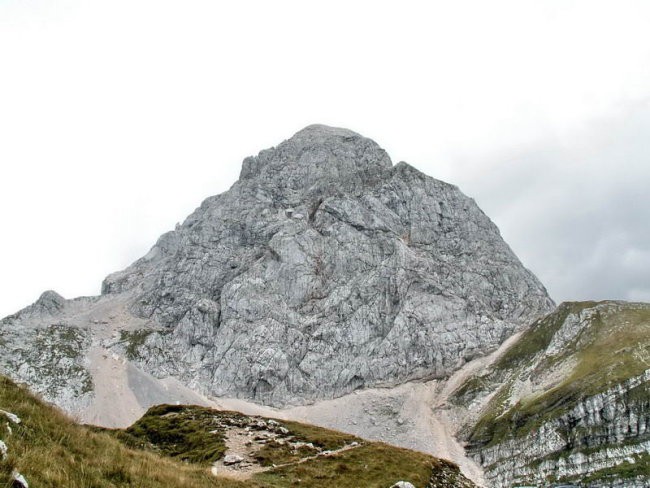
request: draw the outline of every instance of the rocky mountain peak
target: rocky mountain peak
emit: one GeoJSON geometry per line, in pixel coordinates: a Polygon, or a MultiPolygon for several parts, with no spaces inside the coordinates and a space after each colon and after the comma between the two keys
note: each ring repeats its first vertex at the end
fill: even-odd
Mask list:
{"type": "Polygon", "coordinates": [[[256,156],[246,158],[243,163],[239,182],[276,204],[296,205],[308,200],[323,198],[335,193],[350,192],[356,194],[376,184],[391,167],[392,163],[387,153],[375,142],[349,130],[321,125],[310,125],[276,147],[262,151],[256,156]]]}
{"type": "Polygon", "coordinates": [[[64,302],[65,302],[65,298],[60,295],[60,294],[53,290],[47,290],[43,292],[35,304],[47,308],[52,308],[60,309],[64,302]]]}
{"type": "Polygon", "coordinates": [[[132,314],[164,326],[169,333],[152,332],[142,349],[142,361],[154,370],[170,368],[148,352],[148,347],[176,351],[179,375],[191,368],[192,379],[213,394],[239,395],[272,404],[299,403],[319,397],[335,396],[364,386],[398,382],[425,376],[444,376],[468,359],[493,348],[524,323],[551,308],[553,304],[542,285],[525,269],[500,237],[498,229],[473,202],[455,187],[427,176],[404,162],[395,165],[376,142],[346,129],[315,125],[303,129],[291,138],[244,161],[241,178],[227,193],[209,198],[175,231],[164,235],[145,258],[106,278],[103,289],[106,294],[130,292],[132,314]]]}
{"type": "Polygon", "coordinates": [[[376,142],[347,130],[313,124],[287,140],[244,161],[240,180],[223,194],[207,198],[178,228],[161,236],[150,252],[127,268],[106,277],[99,300],[75,303],[65,321],[91,316],[91,328],[120,316],[117,336],[106,345],[155,377],[174,376],[197,390],[213,396],[236,396],[274,405],[297,404],[338,396],[362,387],[399,384],[412,379],[448,376],[466,361],[494,349],[512,333],[554,306],[542,285],[516,258],[488,217],[456,187],[430,177],[403,162],[393,166],[387,154],[376,142]]]}
{"type": "Polygon", "coordinates": [[[64,297],[63,297],[55,291],[46,289],[34,303],[28,306],[11,316],[15,318],[22,317],[46,315],[55,315],[61,311],[65,305],[66,301],[64,297]]]}
{"type": "Polygon", "coordinates": [[[337,143],[343,140],[353,141],[354,140],[362,140],[367,138],[349,129],[329,126],[322,124],[312,124],[299,131],[286,142],[290,142],[293,146],[304,147],[318,145],[325,145],[333,143],[337,143]]]}
{"type": "MultiPolygon", "coordinates": [[[[288,417],[310,415],[314,422],[458,458],[466,471],[482,483],[480,464],[491,487],[596,480],[595,486],[647,486],[650,380],[648,334],[650,305],[619,302],[564,303],[556,309],[542,284],[521,264],[490,219],[455,186],[432,178],[403,161],[393,166],[387,153],[375,142],[349,130],[313,124],[282,143],[244,160],[240,179],[227,192],[207,198],[183,223],[160,237],[147,255],[103,280],[102,295],[68,300],[48,290],[32,305],[0,321],[0,372],[29,385],[47,400],[88,422],[111,427],[129,424],[150,405],[177,402],[278,412],[240,399],[277,407],[316,405],[282,410],[288,417]],[[460,432],[474,462],[462,456],[463,448],[450,437],[460,432]],[[617,483],[622,472],[632,483],[617,483]]],[[[218,470],[246,458],[226,456],[218,470]]],[[[393,486],[412,486],[403,480],[393,486]]],[[[449,476],[439,482],[448,487],[449,476]]]]}

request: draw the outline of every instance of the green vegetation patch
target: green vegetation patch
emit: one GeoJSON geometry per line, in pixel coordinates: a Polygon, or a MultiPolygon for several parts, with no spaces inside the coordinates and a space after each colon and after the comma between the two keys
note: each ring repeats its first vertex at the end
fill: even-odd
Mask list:
{"type": "Polygon", "coordinates": [[[124,343],[125,351],[125,356],[130,360],[136,360],[140,357],[139,348],[144,345],[146,340],[154,331],[150,329],[139,329],[134,331],[124,330],[120,330],[120,342],[124,343]]]}
{"type": "MultiPolygon", "coordinates": [[[[218,410],[196,406],[159,405],[149,409],[145,415],[126,430],[112,430],[112,434],[131,447],[145,449],[185,461],[207,465],[222,458],[226,450],[225,438],[227,430],[232,427],[249,428],[262,430],[266,428],[256,426],[257,422],[267,425],[268,419],[249,417],[236,412],[218,410]]],[[[302,446],[297,450],[288,445],[272,440],[263,445],[255,456],[257,461],[264,466],[277,465],[295,461],[315,454],[322,450],[335,450],[355,442],[362,442],[357,437],[339,432],[294,422],[270,420],[279,427],[287,430],[283,437],[314,446],[302,446]]]]}
{"type": "Polygon", "coordinates": [[[226,450],[223,430],[216,426],[217,415],[215,410],[202,407],[191,406],[159,405],[149,409],[143,417],[127,429],[118,433],[118,438],[133,447],[149,449],[170,457],[198,464],[210,464],[223,456],[226,450]]]}
{"type": "Polygon", "coordinates": [[[507,411],[506,402],[510,392],[511,384],[510,382],[501,387],[488,403],[485,412],[477,422],[473,429],[470,439],[470,449],[476,445],[484,445],[492,443],[496,443],[503,439],[509,433],[507,425],[504,429],[499,429],[503,424],[498,418],[507,411]]]}

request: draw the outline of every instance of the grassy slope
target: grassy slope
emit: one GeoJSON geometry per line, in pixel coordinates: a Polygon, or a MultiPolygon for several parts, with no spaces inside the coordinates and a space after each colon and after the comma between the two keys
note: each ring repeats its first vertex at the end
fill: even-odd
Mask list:
{"type": "MultiPolygon", "coordinates": [[[[148,450],[170,457],[197,464],[209,465],[222,458],[226,451],[225,439],[228,429],[237,425],[242,426],[251,425],[252,418],[237,412],[216,410],[198,406],[159,405],[149,409],[144,416],[130,427],[124,430],[98,429],[108,432],[130,447],[148,450]]],[[[289,432],[285,437],[311,444],[323,450],[335,450],[353,442],[362,443],[361,439],[348,434],[290,421],[275,421],[289,432]]],[[[255,458],[264,466],[279,465],[317,454],[318,450],[305,447],[301,452],[294,452],[289,445],[271,441],[263,445],[255,458]]]]}
{"type": "Polygon", "coordinates": [[[0,408],[13,412],[22,419],[22,423],[14,428],[10,436],[4,427],[4,420],[1,424],[0,436],[9,447],[9,457],[5,462],[0,461],[0,487],[8,486],[12,470],[16,469],[25,475],[31,487],[74,488],[134,487],[141,488],[190,487],[210,487],[241,488],[252,485],[228,480],[214,479],[203,467],[185,464],[147,452],[130,449],[111,436],[76,424],[59,412],[44,404],[24,389],[4,377],[0,377],[0,408]]]}
{"type": "MultiPolygon", "coordinates": [[[[296,464],[277,468],[255,475],[253,480],[258,486],[271,487],[299,486],[314,487],[322,486],[384,488],[399,480],[408,480],[418,487],[425,487],[432,478],[444,477],[462,483],[456,466],[425,454],[374,442],[366,442],[352,435],[291,421],[277,420],[281,427],[286,428],[291,438],[312,444],[324,450],[333,451],[355,442],[361,446],[330,456],[324,456],[296,464]]],[[[205,407],[161,405],[152,408],[134,425],[124,431],[113,431],[113,434],[128,444],[197,463],[208,464],[220,458],[225,449],[225,431],[223,426],[247,417],[236,412],[216,411],[205,407]]],[[[302,457],[313,456],[316,452],[307,450],[297,455],[285,446],[269,442],[255,456],[263,466],[279,465],[298,461],[302,457]]],[[[444,486],[459,486],[452,483],[444,486]]]]}
{"type": "Polygon", "coordinates": [[[544,422],[560,415],[582,398],[602,392],[616,384],[643,373],[650,365],[650,307],[643,304],[625,304],[610,302],[575,302],[562,304],[555,312],[535,323],[501,358],[491,369],[489,374],[471,379],[456,392],[455,401],[459,403],[490,389],[497,383],[504,383],[486,408],[470,436],[470,443],[481,446],[494,444],[509,436],[524,436],[544,422]],[[508,405],[507,400],[512,383],[523,369],[528,368],[534,376],[561,362],[574,360],[575,366],[565,379],[543,394],[522,399],[513,406],[508,405]],[[556,355],[546,356],[539,354],[545,351],[557,331],[570,314],[578,314],[589,309],[595,310],[588,325],[556,355]]]}
{"type": "MultiPolygon", "coordinates": [[[[0,421],[0,439],[4,439],[9,447],[10,458],[0,462],[0,487],[8,486],[12,470],[16,469],[27,477],[31,488],[48,487],[86,488],[131,487],[135,488],[196,487],[252,488],[296,486],[317,487],[322,486],[384,488],[399,480],[410,480],[417,488],[445,486],[469,487],[474,486],[463,478],[455,465],[424,454],[379,443],[368,443],[349,435],[294,422],[278,421],[295,438],[327,450],[334,450],[358,441],[360,446],[329,457],[323,456],[299,464],[271,469],[244,482],[214,477],[208,473],[208,466],[225,453],[225,432],[218,430],[232,419],[245,418],[237,412],[219,412],[201,407],[165,405],[151,408],[146,415],[127,430],[108,430],[78,425],[6,378],[0,376],[0,408],[16,413],[23,421],[9,436],[0,421]]],[[[260,460],[265,466],[294,460],[295,455],[282,449],[265,448],[260,460]]]]}

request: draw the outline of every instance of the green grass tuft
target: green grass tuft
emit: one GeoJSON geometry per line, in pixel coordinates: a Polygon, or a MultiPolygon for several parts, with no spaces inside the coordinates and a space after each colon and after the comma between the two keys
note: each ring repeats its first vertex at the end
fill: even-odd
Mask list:
{"type": "Polygon", "coordinates": [[[135,331],[121,330],[120,333],[120,342],[125,343],[125,356],[130,360],[136,360],[140,358],[139,348],[144,345],[146,340],[153,331],[149,329],[140,329],[135,331]]]}

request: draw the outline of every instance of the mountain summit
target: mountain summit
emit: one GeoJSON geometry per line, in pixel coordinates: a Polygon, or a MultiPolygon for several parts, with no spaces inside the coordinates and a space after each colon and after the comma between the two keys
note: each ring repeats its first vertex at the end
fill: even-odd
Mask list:
{"type": "MultiPolygon", "coordinates": [[[[393,165],[387,153],[372,140],[345,129],[312,124],[277,146],[244,160],[239,180],[226,193],[208,198],[176,229],[163,235],[144,258],[104,279],[101,296],[56,302],[56,306],[32,306],[0,322],[7,352],[0,361],[4,370],[70,410],[96,402],[105,381],[99,363],[121,357],[129,384],[168,377],[201,394],[243,398],[270,405],[302,404],[375,385],[395,385],[414,379],[446,377],[471,359],[495,349],[511,334],[554,307],[543,286],[519,261],[488,217],[459,188],[427,176],[405,163],[393,165]],[[72,374],[78,381],[60,382],[60,377],[72,374]],[[38,361],[33,357],[35,347],[41,351],[38,361]],[[66,348],[55,347],[64,340],[66,348]]],[[[140,405],[155,400],[138,397],[140,405]]]]}

